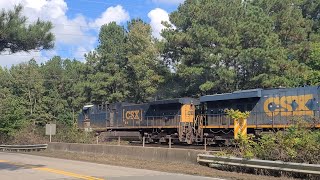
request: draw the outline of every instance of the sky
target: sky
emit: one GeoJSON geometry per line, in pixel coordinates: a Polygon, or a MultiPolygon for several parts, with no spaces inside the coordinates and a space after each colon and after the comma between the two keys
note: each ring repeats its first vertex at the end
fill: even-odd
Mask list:
{"type": "Polygon", "coordinates": [[[20,4],[24,5],[23,13],[28,19],[27,23],[31,23],[38,19],[49,21],[53,23],[54,27],[52,31],[56,36],[54,49],[47,51],[42,51],[20,52],[12,54],[3,51],[0,55],[0,66],[5,67],[9,67],[19,63],[28,61],[33,57],[38,63],[42,63],[54,56],[58,55],[64,58],[74,58],[81,61],[85,61],[84,54],[94,49],[97,45],[97,39],[100,27],[103,25],[113,21],[120,25],[125,25],[131,18],[140,18],[151,25],[153,37],[161,38],[160,33],[163,28],[161,21],[169,21],[169,14],[177,8],[184,0],[0,0],[0,9],[11,10],[15,5],[20,4]]]}

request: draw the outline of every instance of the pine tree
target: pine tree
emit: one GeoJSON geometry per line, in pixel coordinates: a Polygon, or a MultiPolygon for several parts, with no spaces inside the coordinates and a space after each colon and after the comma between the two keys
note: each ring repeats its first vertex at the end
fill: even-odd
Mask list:
{"type": "Polygon", "coordinates": [[[13,53],[21,51],[40,50],[45,49],[49,49],[53,48],[54,44],[54,35],[50,32],[52,28],[52,24],[50,22],[40,21],[39,19],[35,22],[28,25],[27,18],[21,15],[22,7],[21,5],[14,7],[14,10],[5,11],[5,10],[0,11],[0,52],[9,51],[7,52],[13,53]]]}

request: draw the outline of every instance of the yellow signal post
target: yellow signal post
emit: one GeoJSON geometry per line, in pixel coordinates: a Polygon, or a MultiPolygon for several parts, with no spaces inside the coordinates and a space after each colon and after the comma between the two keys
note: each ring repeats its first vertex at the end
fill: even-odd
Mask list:
{"type": "Polygon", "coordinates": [[[250,113],[248,112],[242,112],[238,110],[234,110],[233,109],[229,110],[226,110],[227,115],[232,119],[234,120],[234,139],[239,139],[239,133],[242,137],[246,137],[247,135],[247,118],[249,117],[250,113]]]}
{"type": "Polygon", "coordinates": [[[246,137],[247,135],[247,119],[234,119],[234,139],[239,139],[239,135],[241,135],[241,137],[246,137]]]}

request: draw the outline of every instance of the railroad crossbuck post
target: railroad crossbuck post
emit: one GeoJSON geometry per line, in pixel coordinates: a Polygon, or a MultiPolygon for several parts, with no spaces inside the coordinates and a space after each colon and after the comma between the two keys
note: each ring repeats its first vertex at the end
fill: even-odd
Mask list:
{"type": "Polygon", "coordinates": [[[242,137],[246,137],[247,135],[247,119],[234,119],[234,139],[239,139],[239,134],[242,137]]]}

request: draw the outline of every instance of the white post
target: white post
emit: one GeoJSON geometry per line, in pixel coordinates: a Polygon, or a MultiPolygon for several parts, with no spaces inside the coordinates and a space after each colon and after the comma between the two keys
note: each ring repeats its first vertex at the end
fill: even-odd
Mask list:
{"type": "Polygon", "coordinates": [[[204,142],[204,148],[206,152],[207,150],[207,139],[205,137],[204,142]]]}
{"type": "Polygon", "coordinates": [[[145,136],[143,136],[143,147],[145,147],[145,136]]]}
{"type": "Polygon", "coordinates": [[[99,144],[99,136],[96,136],[96,143],[99,144]]]}
{"type": "Polygon", "coordinates": [[[171,143],[172,145],[171,141],[172,143],[171,137],[170,135],[169,140],[169,148],[171,148],[171,143]]]}
{"type": "Polygon", "coordinates": [[[49,140],[51,144],[52,140],[52,128],[51,130],[52,127],[50,123],[49,129],[49,133],[50,135],[49,136],[50,140],[49,140]]]}
{"type": "Polygon", "coordinates": [[[118,136],[118,146],[120,146],[120,136],[118,136]]]}

